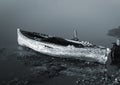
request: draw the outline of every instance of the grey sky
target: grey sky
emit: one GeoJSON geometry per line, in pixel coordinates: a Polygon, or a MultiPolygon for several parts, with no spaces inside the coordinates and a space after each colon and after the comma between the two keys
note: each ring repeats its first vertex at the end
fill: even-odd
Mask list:
{"type": "Polygon", "coordinates": [[[107,37],[106,34],[108,30],[119,26],[120,24],[120,0],[0,0],[0,36],[1,40],[0,43],[3,47],[4,45],[11,46],[15,44],[16,44],[16,28],[19,27],[27,30],[51,34],[67,38],[72,38],[72,34],[74,29],[77,29],[78,31],[79,36],[80,40],[87,40],[97,44],[104,45],[110,45],[112,38],[107,37]]]}

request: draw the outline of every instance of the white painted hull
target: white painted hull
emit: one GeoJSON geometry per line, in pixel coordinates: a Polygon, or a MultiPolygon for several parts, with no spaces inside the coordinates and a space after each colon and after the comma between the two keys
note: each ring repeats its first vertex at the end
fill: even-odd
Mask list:
{"type": "Polygon", "coordinates": [[[95,61],[105,64],[107,60],[108,56],[108,55],[110,51],[109,49],[93,48],[88,47],[82,48],[77,48],[73,46],[64,46],[48,43],[46,43],[34,40],[29,38],[25,36],[21,33],[20,29],[17,29],[18,39],[18,44],[22,46],[24,46],[32,49],[38,52],[49,55],[57,57],[64,57],[69,58],[73,57],[71,58],[82,59],[87,59],[95,61]]]}

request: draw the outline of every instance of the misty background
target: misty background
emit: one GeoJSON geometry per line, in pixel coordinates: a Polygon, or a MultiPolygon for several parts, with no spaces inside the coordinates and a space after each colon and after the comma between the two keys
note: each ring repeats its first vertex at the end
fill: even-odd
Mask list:
{"type": "Polygon", "coordinates": [[[115,38],[114,38],[107,36],[107,34],[108,30],[119,26],[120,24],[120,0],[72,0],[0,0],[0,47],[12,47],[17,46],[17,39],[16,29],[19,28],[25,29],[25,30],[48,34],[71,39],[73,35],[73,31],[75,28],[78,32],[78,36],[80,40],[90,41],[92,43],[99,45],[107,46],[107,47],[111,46],[111,42],[115,42],[115,38]]]}

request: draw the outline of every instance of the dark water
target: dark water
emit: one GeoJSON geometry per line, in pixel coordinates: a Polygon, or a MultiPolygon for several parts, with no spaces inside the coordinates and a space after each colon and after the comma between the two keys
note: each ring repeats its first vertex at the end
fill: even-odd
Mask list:
{"type": "Polygon", "coordinates": [[[39,53],[37,53],[27,48],[24,48],[19,46],[16,48],[1,48],[0,51],[0,85],[109,85],[119,85],[120,83],[120,71],[118,67],[116,66],[110,65],[110,60],[108,61],[106,65],[103,65],[95,62],[91,62],[78,60],[73,59],[57,58],[49,56],[44,55],[39,53]]]}

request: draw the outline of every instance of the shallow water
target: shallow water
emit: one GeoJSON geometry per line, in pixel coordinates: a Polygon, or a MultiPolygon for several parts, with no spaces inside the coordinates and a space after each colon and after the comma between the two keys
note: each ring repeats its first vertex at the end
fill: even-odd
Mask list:
{"type": "Polygon", "coordinates": [[[22,85],[109,85],[115,85],[120,83],[120,71],[118,67],[116,66],[110,65],[110,61],[109,63],[108,61],[106,65],[104,65],[94,62],[83,61],[74,59],[57,58],[49,56],[44,55],[39,53],[37,53],[27,48],[19,47],[10,49],[5,48],[1,48],[0,51],[0,85],[7,85],[5,84],[12,85],[17,85],[15,84],[22,85]]]}

